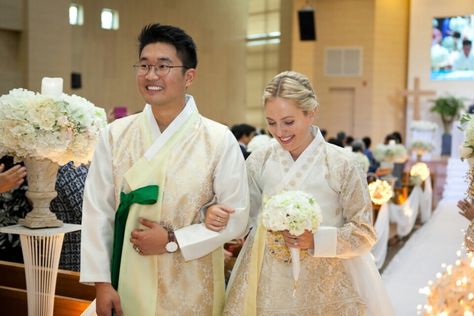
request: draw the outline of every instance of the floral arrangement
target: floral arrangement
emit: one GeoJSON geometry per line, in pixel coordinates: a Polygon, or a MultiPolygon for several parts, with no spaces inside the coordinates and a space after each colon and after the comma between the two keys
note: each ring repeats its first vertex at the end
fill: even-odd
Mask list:
{"type": "Polygon", "coordinates": [[[384,180],[377,179],[376,181],[372,182],[368,185],[369,190],[372,203],[376,205],[381,205],[385,203],[392,198],[392,197],[394,193],[392,188],[388,182],[384,180]]]}
{"type": "MultiPolygon", "coordinates": [[[[288,191],[272,196],[264,205],[262,212],[262,219],[263,225],[267,230],[276,232],[288,230],[290,234],[297,236],[301,235],[307,230],[312,232],[316,232],[320,225],[323,219],[321,210],[314,197],[302,191],[288,191]]],[[[296,248],[290,248],[293,275],[294,279],[294,287],[293,296],[295,293],[300,270],[300,250],[296,248]]]]}
{"type": "Polygon", "coordinates": [[[410,176],[415,177],[419,177],[421,181],[425,181],[430,175],[430,171],[428,167],[425,163],[419,162],[418,162],[411,167],[410,172],[410,176]]]}
{"type": "Polygon", "coordinates": [[[433,144],[429,142],[418,140],[416,140],[412,142],[410,146],[410,150],[414,152],[418,155],[422,155],[426,153],[431,152],[434,148],[433,144]]]}
{"type": "Polygon", "coordinates": [[[370,165],[370,163],[366,155],[362,153],[358,152],[356,152],[354,153],[355,163],[358,167],[359,166],[364,173],[367,173],[370,165]]]}
{"type": "MultiPolygon", "coordinates": [[[[418,307],[418,312],[426,316],[443,315],[473,315],[474,311],[474,282],[471,281],[474,277],[474,259],[471,252],[464,258],[458,259],[454,265],[441,265],[446,270],[442,273],[440,272],[436,274],[437,279],[434,283],[430,281],[427,286],[419,290],[420,293],[427,295],[427,304],[418,307]]],[[[457,255],[460,256],[460,250],[457,255]]]]}
{"type": "Polygon", "coordinates": [[[305,229],[315,233],[322,221],[322,217],[321,210],[314,197],[302,191],[288,191],[272,196],[265,204],[262,213],[263,224],[267,230],[278,231],[288,230],[293,235],[298,236],[304,233],[305,229]]]}
{"type": "Polygon", "coordinates": [[[437,128],[437,124],[436,124],[432,122],[420,120],[415,120],[417,121],[412,121],[410,125],[410,129],[414,131],[435,131],[437,128]]]}
{"type": "Polygon", "coordinates": [[[58,97],[51,97],[23,89],[13,89],[6,95],[0,96],[0,156],[11,155],[20,160],[27,157],[42,159],[46,158],[61,165],[73,160],[76,165],[90,162],[98,133],[106,124],[106,115],[104,109],[96,107],[84,98],[74,95],[63,94],[58,97]]]}
{"type": "Polygon", "coordinates": [[[471,166],[473,160],[469,160],[474,157],[474,121],[471,114],[465,114],[461,119],[461,124],[460,128],[464,133],[464,141],[460,148],[460,156],[462,160],[467,159],[471,166]]]}
{"type": "Polygon", "coordinates": [[[250,152],[253,152],[260,148],[265,146],[266,145],[271,142],[272,138],[269,136],[265,134],[261,134],[253,137],[247,146],[247,150],[250,152]]]}
{"type": "Polygon", "coordinates": [[[373,152],[374,157],[377,161],[382,162],[395,162],[400,163],[405,162],[408,158],[407,152],[405,147],[401,144],[395,144],[378,144],[375,148],[373,152]]]}

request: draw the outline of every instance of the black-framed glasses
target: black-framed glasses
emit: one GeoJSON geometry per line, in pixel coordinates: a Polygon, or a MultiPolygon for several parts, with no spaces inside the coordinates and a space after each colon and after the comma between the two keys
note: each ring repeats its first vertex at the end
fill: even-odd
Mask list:
{"type": "Polygon", "coordinates": [[[136,64],[132,67],[136,70],[137,74],[141,76],[146,75],[150,72],[151,69],[155,69],[154,70],[155,75],[162,77],[167,75],[173,67],[174,68],[189,68],[183,65],[175,66],[176,65],[159,64],[153,65],[155,64],[136,64]]]}

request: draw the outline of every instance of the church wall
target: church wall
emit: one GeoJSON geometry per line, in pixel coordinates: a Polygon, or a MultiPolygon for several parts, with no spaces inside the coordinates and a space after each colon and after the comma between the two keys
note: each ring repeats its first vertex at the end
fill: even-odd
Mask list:
{"type": "Polygon", "coordinates": [[[24,29],[21,36],[21,52],[24,65],[25,81],[25,88],[35,91],[40,91],[41,87],[41,79],[44,77],[60,77],[64,78],[64,91],[69,92],[68,88],[70,85],[71,53],[71,35],[68,17],[69,1],[45,0],[40,1],[30,0],[25,0],[25,7],[24,14],[25,20],[24,29]]]}
{"type": "MultiPolygon", "coordinates": [[[[411,1],[410,8],[411,12],[410,19],[409,49],[408,62],[407,88],[412,90],[414,85],[414,77],[420,78],[420,88],[423,90],[431,90],[436,92],[437,96],[444,96],[450,94],[455,96],[467,98],[465,105],[467,106],[474,103],[474,81],[470,80],[441,81],[437,80],[430,80],[430,68],[431,64],[430,53],[432,34],[432,17],[474,15],[474,2],[467,0],[453,0],[449,1],[439,0],[418,0],[416,1],[411,1]]],[[[431,121],[438,124],[438,135],[436,135],[437,147],[435,155],[440,153],[442,125],[439,115],[430,112],[430,108],[433,104],[428,100],[436,98],[436,96],[420,98],[420,109],[421,119],[431,121]]],[[[409,123],[412,117],[413,98],[408,98],[407,103],[408,109],[407,114],[409,123]]]]}
{"type": "Polygon", "coordinates": [[[385,135],[394,131],[398,131],[404,134],[405,130],[405,105],[404,98],[400,95],[406,85],[407,65],[408,37],[409,0],[377,0],[375,7],[374,60],[374,72],[372,106],[371,134],[373,139],[374,145],[383,141],[385,135]]]}
{"type": "Polygon", "coordinates": [[[182,28],[194,38],[198,48],[198,73],[189,93],[194,95],[201,113],[222,123],[229,124],[245,121],[245,37],[248,3],[240,1],[185,0],[167,1],[143,0],[137,2],[122,0],[79,0],[75,2],[84,6],[84,26],[70,26],[68,20],[69,0],[28,0],[18,1],[0,0],[0,44],[0,94],[6,93],[12,88],[21,87],[39,91],[42,76],[59,76],[64,78],[64,92],[81,95],[97,105],[109,109],[115,106],[128,106],[131,113],[142,110],[144,103],[136,88],[135,74],[131,66],[138,60],[137,36],[142,27],[148,23],[158,22],[176,25],[182,28]],[[111,8],[119,11],[120,28],[116,31],[100,29],[100,12],[102,8],[111,8]],[[75,90],[70,89],[71,71],[82,74],[82,88],[75,90]],[[3,19],[6,11],[17,17],[10,22],[3,19]],[[8,61],[12,56],[17,56],[16,60],[8,61]],[[12,3],[19,3],[12,8],[12,3]]]}
{"type": "MultiPolygon", "coordinates": [[[[453,81],[446,81],[430,80],[430,52],[432,33],[432,18],[445,16],[474,15],[474,2],[467,0],[453,0],[449,1],[439,0],[418,0],[416,1],[411,1],[410,33],[409,44],[410,45],[409,56],[408,87],[413,88],[413,77],[420,77],[420,87],[425,90],[436,90],[439,96],[448,93],[458,96],[462,96],[474,99],[474,81],[461,80],[453,81]]],[[[423,102],[424,108],[429,109],[430,103],[423,102]]],[[[424,101],[429,98],[423,98],[424,101]]]]}
{"type": "Polygon", "coordinates": [[[198,48],[198,66],[197,76],[190,90],[196,100],[201,113],[224,124],[230,124],[243,121],[245,114],[245,38],[247,7],[240,2],[218,2],[210,0],[200,1],[185,0],[173,1],[164,1],[144,0],[139,3],[127,1],[104,1],[88,0],[83,2],[85,13],[85,23],[82,27],[72,26],[72,71],[82,73],[83,89],[77,91],[100,105],[109,108],[116,106],[128,106],[131,113],[142,109],[143,101],[136,88],[135,75],[132,66],[138,59],[138,33],[145,24],[157,22],[179,26],[192,36],[198,48]],[[105,7],[118,10],[120,18],[120,29],[116,31],[100,30],[100,10],[105,7]]]}
{"type": "MultiPolygon", "coordinates": [[[[340,129],[356,137],[362,137],[370,133],[371,129],[370,125],[373,72],[373,53],[374,27],[373,22],[374,8],[373,1],[347,0],[334,1],[330,0],[317,0],[311,2],[316,11],[317,41],[300,41],[297,15],[297,11],[306,5],[306,0],[295,0],[293,9],[294,13],[292,54],[292,68],[307,75],[312,83],[320,103],[316,120],[317,125],[328,130],[328,137],[334,136],[340,129]],[[356,77],[329,77],[324,75],[324,62],[325,50],[329,47],[361,47],[363,52],[362,76],[356,77]],[[341,109],[337,104],[331,104],[331,92],[339,90],[353,93],[352,118],[350,124],[342,123],[340,119],[341,109]]],[[[347,107],[343,112],[348,111],[347,107]]]]}
{"type": "Polygon", "coordinates": [[[21,32],[23,28],[23,1],[0,0],[0,84],[0,95],[7,92],[13,88],[23,86],[23,82],[24,78],[22,58],[20,53],[21,39],[21,32]]]}
{"type": "Polygon", "coordinates": [[[293,9],[294,13],[292,61],[293,69],[304,73],[310,77],[320,101],[319,115],[315,122],[322,128],[326,128],[330,137],[342,130],[355,137],[371,136],[374,144],[381,142],[386,134],[396,130],[404,130],[404,117],[403,98],[396,94],[405,88],[406,72],[406,57],[408,30],[408,0],[397,1],[389,0],[343,0],[339,1],[317,0],[310,2],[316,10],[317,38],[316,42],[304,42],[299,40],[297,11],[306,5],[307,1],[295,0],[293,9]],[[361,47],[363,55],[361,76],[345,77],[332,77],[324,75],[325,49],[332,47],[361,47]],[[345,99],[336,95],[340,92],[349,98],[352,93],[353,105],[330,104],[345,99]],[[341,113],[351,112],[352,119],[342,118],[341,113]]]}

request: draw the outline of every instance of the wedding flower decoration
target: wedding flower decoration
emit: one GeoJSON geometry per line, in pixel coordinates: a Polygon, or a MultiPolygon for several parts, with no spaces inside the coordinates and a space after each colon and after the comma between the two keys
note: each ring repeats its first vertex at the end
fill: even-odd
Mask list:
{"type": "MultiPolygon", "coordinates": [[[[312,232],[316,232],[320,225],[323,219],[321,210],[315,198],[305,192],[299,191],[288,191],[272,196],[264,205],[262,212],[262,218],[263,226],[268,230],[277,232],[287,230],[293,235],[298,236],[303,234],[307,230],[312,232]]],[[[300,250],[296,248],[290,248],[293,275],[294,279],[294,290],[293,294],[295,294],[297,282],[299,277],[300,267],[300,250]]]]}
{"type": "Polygon", "coordinates": [[[359,166],[364,173],[367,173],[370,165],[370,163],[366,155],[362,153],[358,152],[355,152],[354,155],[355,160],[355,164],[359,166]]]}
{"type": "MultiPolygon", "coordinates": [[[[443,315],[473,315],[474,297],[474,282],[470,281],[474,278],[474,259],[472,253],[468,253],[466,257],[458,259],[454,265],[442,265],[445,271],[437,273],[435,282],[430,281],[427,286],[418,291],[427,296],[427,303],[423,306],[418,306],[418,312],[426,316],[443,315]]],[[[457,255],[460,256],[460,250],[457,255]]]]}
{"type": "Polygon", "coordinates": [[[247,150],[250,152],[253,152],[260,148],[261,148],[270,143],[272,139],[271,137],[265,134],[261,134],[253,137],[251,141],[249,142],[247,146],[247,150]]]}
{"type": "Polygon", "coordinates": [[[471,114],[465,114],[461,119],[461,124],[460,128],[464,133],[464,141],[460,148],[460,156],[462,160],[467,159],[471,167],[474,166],[474,162],[472,158],[474,158],[474,121],[471,114]]]}
{"type": "Polygon", "coordinates": [[[433,144],[432,143],[420,140],[416,140],[412,142],[410,146],[410,150],[414,152],[418,155],[422,155],[426,153],[431,152],[434,148],[433,144]]]}
{"type": "Polygon", "coordinates": [[[401,144],[396,144],[392,143],[387,145],[383,144],[378,144],[375,148],[373,152],[374,157],[377,161],[382,162],[392,162],[401,163],[405,162],[408,158],[407,152],[405,147],[401,144]]]}
{"type": "Polygon", "coordinates": [[[20,160],[27,157],[42,159],[46,158],[61,165],[73,160],[76,165],[90,162],[98,133],[106,124],[106,117],[104,109],[96,107],[84,98],[74,95],[63,94],[58,97],[51,97],[23,89],[15,89],[0,97],[0,135],[0,156],[11,155],[20,160]]]}
{"type": "Polygon", "coordinates": [[[415,120],[417,121],[412,121],[410,125],[410,129],[413,131],[435,131],[437,128],[437,124],[433,123],[434,122],[419,120],[415,120]]]}
{"type": "Polygon", "coordinates": [[[377,179],[376,181],[372,182],[368,185],[369,190],[372,203],[376,205],[382,205],[385,203],[390,199],[391,199],[394,193],[392,188],[388,182],[384,180],[377,179]]]}
{"type": "Polygon", "coordinates": [[[425,181],[430,175],[430,171],[428,167],[425,163],[419,162],[418,162],[411,167],[410,172],[410,176],[414,177],[418,177],[422,180],[420,181],[425,181]]]}

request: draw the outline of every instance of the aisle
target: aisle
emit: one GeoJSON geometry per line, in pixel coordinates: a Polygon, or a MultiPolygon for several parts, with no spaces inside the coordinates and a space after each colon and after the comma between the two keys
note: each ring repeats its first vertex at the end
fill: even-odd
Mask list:
{"type": "Polygon", "coordinates": [[[386,287],[395,309],[397,316],[406,316],[417,315],[416,309],[417,305],[426,303],[426,296],[418,293],[419,289],[427,285],[429,280],[434,280],[437,272],[441,272],[441,263],[449,264],[454,263],[457,257],[456,252],[460,247],[463,240],[463,234],[462,229],[466,229],[468,222],[458,212],[456,201],[443,199],[439,204],[430,221],[413,234],[403,247],[392,260],[385,270],[382,276],[386,287]]]}

